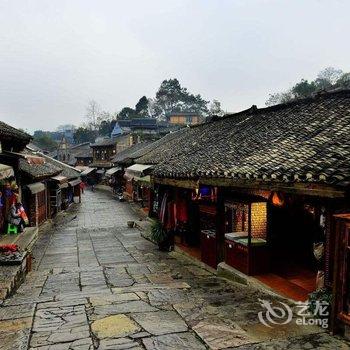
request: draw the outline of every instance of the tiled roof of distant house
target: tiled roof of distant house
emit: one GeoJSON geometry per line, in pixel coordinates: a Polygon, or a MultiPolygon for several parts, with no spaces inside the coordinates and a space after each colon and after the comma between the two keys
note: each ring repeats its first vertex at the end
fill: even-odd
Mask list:
{"type": "Polygon", "coordinates": [[[72,179],[80,176],[80,172],[71,166],[61,162],[48,156],[41,153],[37,153],[39,156],[44,157],[47,162],[50,163],[55,166],[60,168],[61,170],[60,174],[59,175],[67,177],[68,179],[72,179]]]}
{"type": "Polygon", "coordinates": [[[148,145],[141,150],[137,151],[133,154],[135,158],[137,163],[146,164],[156,164],[162,161],[166,161],[167,155],[167,150],[172,153],[172,145],[176,145],[180,138],[187,134],[187,128],[183,128],[175,132],[169,133],[160,139],[148,145]]]}
{"type": "Polygon", "coordinates": [[[133,155],[135,154],[139,156],[140,152],[145,148],[153,142],[141,142],[143,143],[138,143],[131,146],[120,152],[111,160],[113,163],[122,164],[127,164],[132,163],[133,159],[137,158],[133,155]]]}
{"type": "Polygon", "coordinates": [[[157,129],[158,127],[158,123],[157,119],[153,118],[133,118],[135,119],[125,120],[119,120],[118,123],[120,127],[125,128],[130,128],[131,130],[136,129],[157,129]]]}
{"type": "Polygon", "coordinates": [[[104,139],[99,139],[95,141],[96,142],[90,145],[92,147],[108,146],[111,146],[116,145],[116,140],[111,138],[102,138],[104,139]]]}
{"type": "Polygon", "coordinates": [[[58,174],[63,170],[59,167],[53,163],[48,161],[38,153],[27,148],[22,152],[24,156],[28,156],[41,157],[42,159],[44,161],[35,163],[30,162],[30,159],[20,158],[19,161],[19,170],[29,177],[38,180],[54,176],[58,174]]]}
{"type": "Polygon", "coordinates": [[[79,158],[92,158],[93,156],[93,152],[89,142],[88,142],[80,144],[71,146],[69,150],[70,157],[69,164],[74,165],[76,162],[78,157],[79,158]]]}
{"type": "Polygon", "coordinates": [[[53,176],[58,174],[66,177],[69,179],[78,178],[80,175],[79,171],[70,166],[59,161],[49,156],[39,152],[35,152],[27,148],[22,152],[24,157],[27,156],[39,157],[43,159],[43,162],[31,162],[26,159],[22,158],[19,159],[19,169],[23,172],[30,177],[37,179],[45,178],[53,176]]]}
{"type": "Polygon", "coordinates": [[[174,111],[174,112],[167,113],[167,116],[177,116],[181,115],[188,116],[198,116],[199,114],[198,112],[192,111],[186,111],[188,112],[184,111],[183,112],[181,111],[177,111],[179,112],[174,111]]]}

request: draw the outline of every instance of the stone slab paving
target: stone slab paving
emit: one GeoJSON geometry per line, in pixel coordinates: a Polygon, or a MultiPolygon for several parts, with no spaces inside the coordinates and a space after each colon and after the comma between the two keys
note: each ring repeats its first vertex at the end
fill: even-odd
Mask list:
{"type": "Polygon", "coordinates": [[[139,221],[139,217],[128,203],[117,202],[107,193],[85,191],[82,205],[77,205],[58,217],[56,222],[49,230],[42,232],[34,249],[33,270],[14,296],[4,301],[0,308],[0,350],[39,350],[145,349],[149,350],[222,349],[274,350],[281,349],[350,349],[349,343],[340,338],[330,336],[321,328],[291,324],[270,328],[259,323],[257,315],[262,310],[258,298],[276,302],[279,298],[221,279],[193,261],[176,252],[168,253],[159,252],[152,243],[142,238],[137,228],[129,229],[125,223],[129,220],[139,221]]]}

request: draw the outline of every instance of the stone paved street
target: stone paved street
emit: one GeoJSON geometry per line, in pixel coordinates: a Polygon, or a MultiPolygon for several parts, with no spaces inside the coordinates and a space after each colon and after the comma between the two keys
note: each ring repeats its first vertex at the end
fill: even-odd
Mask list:
{"type": "Polygon", "coordinates": [[[330,336],[320,328],[309,326],[298,326],[294,323],[273,328],[269,328],[259,323],[257,313],[262,310],[257,298],[271,300],[277,297],[226,281],[209,272],[179,253],[161,253],[153,244],[141,237],[139,230],[127,228],[126,220],[139,220],[129,204],[116,202],[108,193],[87,191],[83,196],[83,203],[59,218],[55,226],[48,232],[43,232],[35,246],[33,270],[14,296],[6,300],[0,308],[0,349],[74,350],[97,349],[139,349],[156,350],[216,349],[350,349],[349,344],[339,338],[330,336]]]}

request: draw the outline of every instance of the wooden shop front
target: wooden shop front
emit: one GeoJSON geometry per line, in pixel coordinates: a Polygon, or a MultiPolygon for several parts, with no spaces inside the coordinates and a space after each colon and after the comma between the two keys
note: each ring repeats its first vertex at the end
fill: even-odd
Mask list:
{"type": "Polygon", "coordinates": [[[52,177],[51,178],[48,184],[48,191],[49,201],[48,201],[50,208],[50,217],[52,217],[62,210],[65,205],[66,197],[66,193],[65,191],[68,187],[68,181],[67,177],[59,175],[52,177]]]}
{"type": "Polygon", "coordinates": [[[73,203],[80,203],[81,201],[81,190],[80,185],[81,183],[81,179],[74,179],[68,182],[69,187],[68,188],[69,193],[68,204],[69,205],[73,203]]]}
{"type": "Polygon", "coordinates": [[[30,226],[38,226],[47,220],[47,212],[48,208],[47,201],[47,197],[46,184],[42,182],[38,182],[26,185],[23,191],[23,203],[27,209],[30,226]]]}
{"type": "Polygon", "coordinates": [[[217,187],[210,184],[168,179],[154,179],[175,196],[184,198],[188,204],[189,220],[185,226],[175,231],[177,236],[176,244],[183,249],[196,249],[200,253],[192,254],[208,265],[215,268],[222,262],[247,275],[253,276],[279,293],[296,300],[306,300],[311,292],[327,286],[329,254],[329,237],[334,233],[330,231],[331,221],[330,216],[338,206],[336,197],[340,194],[334,192],[334,200],[321,195],[323,191],[314,193],[307,190],[301,193],[277,191],[270,189],[227,187],[217,187]]]}
{"type": "Polygon", "coordinates": [[[124,180],[125,178],[125,193],[126,197],[135,201],[148,208],[150,207],[151,194],[150,193],[151,181],[150,174],[152,171],[152,166],[139,164],[135,164],[125,169],[124,180]]]}
{"type": "Polygon", "coordinates": [[[267,203],[262,201],[257,201],[241,200],[240,202],[231,200],[232,201],[225,201],[225,263],[236,268],[247,275],[255,275],[267,272],[269,269],[269,252],[266,238],[267,232],[267,203]]]}

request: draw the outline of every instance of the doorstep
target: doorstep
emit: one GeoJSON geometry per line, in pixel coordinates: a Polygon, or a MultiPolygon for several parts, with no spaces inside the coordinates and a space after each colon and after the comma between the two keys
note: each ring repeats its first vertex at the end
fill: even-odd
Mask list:
{"type": "MultiPolygon", "coordinates": [[[[217,270],[206,264],[200,260],[199,260],[184,250],[175,243],[174,247],[174,251],[176,255],[177,253],[178,254],[185,258],[193,264],[205,270],[214,275],[218,274],[217,273],[217,270]]],[[[173,254],[174,254],[174,253],[170,253],[170,255],[173,254]]]]}
{"type": "MultiPolygon", "coordinates": [[[[14,292],[24,280],[27,272],[27,263],[29,263],[30,255],[29,253],[21,264],[15,265],[0,265],[0,302],[6,298],[14,292]]],[[[23,233],[19,234],[8,234],[0,236],[0,245],[9,244],[17,244],[22,251],[30,253],[33,246],[38,236],[38,227],[27,227],[23,233]]]]}
{"type": "Polygon", "coordinates": [[[249,276],[230,266],[224,262],[218,263],[217,271],[217,275],[232,281],[238,283],[245,285],[256,290],[262,291],[271,295],[282,299],[287,300],[291,303],[294,304],[296,301],[281,294],[264,283],[255,278],[256,277],[249,276]]]}

